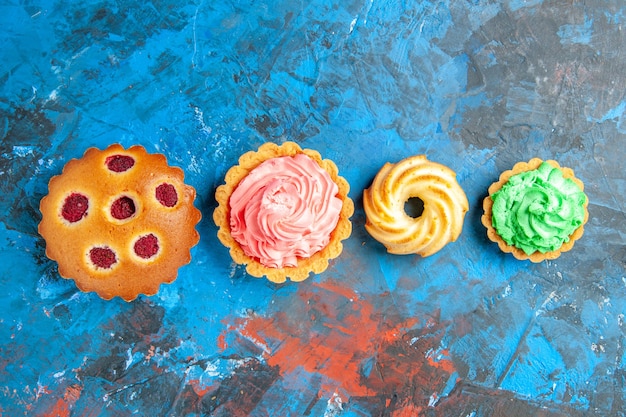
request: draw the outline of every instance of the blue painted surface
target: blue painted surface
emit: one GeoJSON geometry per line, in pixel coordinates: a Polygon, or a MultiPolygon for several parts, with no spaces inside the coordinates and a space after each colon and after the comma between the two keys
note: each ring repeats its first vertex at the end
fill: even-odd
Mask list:
{"type": "Polygon", "coordinates": [[[332,1],[85,1],[78,3],[6,1],[0,5],[0,203],[0,414],[5,415],[365,416],[622,415],[626,413],[625,329],[626,295],[626,177],[623,167],[626,76],[624,6],[620,1],[561,2],[551,1],[332,1]],[[39,200],[47,193],[47,181],[91,145],[103,148],[114,142],[143,145],[184,169],[187,182],[198,190],[197,206],[205,217],[198,227],[202,239],[176,281],[154,296],[127,303],[78,292],[73,282],[58,277],[55,263],[44,258],[44,242],[37,234],[39,200]],[[241,154],[267,141],[293,140],[334,160],[349,183],[356,206],[353,235],[327,271],[300,284],[277,285],[247,276],[219,243],[210,217],[216,204],[212,193],[241,154]],[[585,182],[590,216],[584,236],[573,249],[556,260],[535,265],[513,259],[487,240],[480,220],[482,200],[500,172],[534,156],[557,159],[585,182]],[[365,231],[361,195],[383,163],[422,153],[455,169],[471,204],[460,239],[430,258],[388,255],[365,231]]]}

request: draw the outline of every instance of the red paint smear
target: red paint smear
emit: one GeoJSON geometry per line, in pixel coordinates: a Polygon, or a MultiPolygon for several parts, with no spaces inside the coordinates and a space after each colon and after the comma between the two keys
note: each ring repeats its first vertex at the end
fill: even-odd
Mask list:
{"type": "Polygon", "coordinates": [[[202,397],[210,392],[214,391],[217,387],[213,385],[206,385],[202,384],[199,380],[195,379],[193,380],[189,380],[189,384],[192,388],[194,392],[198,397],[202,397]]]}
{"type": "Polygon", "coordinates": [[[392,417],[419,417],[422,411],[423,411],[422,407],[417,406],[415,405],[409,404],[393,411],[390,415],[392,417]]]}
{"type": "MultiPolygon", "coordinates": [[[[333,283],[323,283],[314,285],[312,290],[300,290],[297,295],[302,299],[301,310],[296,311],[282,310],[270,317],[253,316],[237,319],[235,327],[239,334],[265,351],[265,359],[269,366],[278,366],[283,377],[299,369],[324,376],[320,395],[329,397],[338,389],[350,396],[369,396],[393,393],[413,385],[415,381],[424,382],[431,391],[423,393],[427,397],[432,394],[433,387],[443,387],[454,370],[454,364],[446,358],[437,360],[424,358],[424,352],[439,346],[441,336],[427,338],[430,345],[421,350],[411,347],[410,337],[406,338],[407,331],[415,327],[420,321],[416,318],[401,320],[390,318],[352,290],[333,283]],[[375,364],[371,371],[365,372],[365,364],[373,360],[375,364]]],[[[432,336],[433,322],[425,330],[432,336]]],[[[219,343],[225,345],[223,336],[219,343]]]]}
{"type": "Polygon", "coordinates": [[[436,359],[430,355],[427,356],[427,359],[430,366],[441,369],[450,374],[455,373],[455,367],[452,361],[446,357],[449,357],[449,350],[442,350],[439,355],[444,356],[446,358],[436,359]]]}
{"type": "MultiPolygon", "coordinates": [[[[367,388],[361,385],[359,369],[361,360],[365,358],[361,353],[373,351],[375,336],[378,332],[377,323],[371,320],[372,310],[370,305],[358,302],[358,295],[344,288],[327,285],[319,287],[328,291],[323,294],[323,300],[319,294],[298,293],[305,303],[312,304],[320,310],[309,315],[313,319],[307,323],[292,323],[286,312],[280,312],[271,319],[260,317],[244,319],[239,329],[242,335],[258,344],[273,340],[282,341],[277,350],[271,353],[266,359],[269,366],[279,366],[282,375],[291,373],[300,367],[311,373],[320,373],[333,381],[341,381],[342,387],[353,395],[363,396],[368,394],[367,388]],[[340,322],[337,318],[340,308],[351,302],[358,308],[347,308],[340,322]],[[323,320],[321,326],[311,326],[319,320],[323,320]],[[309,337],[284,337],[299,334],[309,337]],[[307,331],[303,331],[296,326],[305,326],[307,331]]],[[[325,387],[326,394],[334,392],[335,387],[325,387]]]]}
{"type": "Polygon", "coordinates": [[[217,344],[219,349],[223,351],[224,350],[228,347],[228,345],[224,334],[220,334],[217,339],[217,344]]]}
{"type": "Polygon", "coordinates": [[[63,397],[58,399],[51,409],[43,414],[43,417],[69,417],[72,409],[74,405],[80,397],[82,391],[82,387],[76,384],[67,387],[63,397]]]}

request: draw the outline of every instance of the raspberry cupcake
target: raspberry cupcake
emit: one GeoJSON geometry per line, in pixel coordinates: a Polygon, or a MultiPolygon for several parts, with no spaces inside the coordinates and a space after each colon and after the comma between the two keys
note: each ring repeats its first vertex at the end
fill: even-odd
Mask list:
{"type": "Polygon", "coordinates": [[[483,200],[484,213],[481,220],[487,231],[488,238],[497,244],[503,252],[510,253],[519,260],[529,260],[534,263],[558,258],[562,253],[571,250],[574,244],[583,234],[585,225],[588,219],[588,199],[584,192],[584,185],[574,174],[570,168],[561,167],[556,161],[535,158],[527,162],[519,162],[510,170],[503,172],[498,181],[489,187],[489,196],[483,200]]]}
{"type": "Polygon", "coordinates": [[[281,283],[289,279],[296,281],[303,281],[312,273],[322,273],[328,266],[329,260],[339,256],[343,247],[341,241],[349,237],[352,229],[349,219],[354,210],[353,202],[348,196],[349,186],[346,180],[338,175],[338,171],[334,162],[322,158],[318,152],[302,148],[292,141],[279,145],[267,142],[256,151],[247,152],[239,158],[239,164],[229,169],[225,177],[225,183],[216,189],[216,198],[218,205],[213,216],[218,229],[218,238],[230,251],[230,255],[236,263],[246,265],[247,273],[256,277],[265,277],[272,282],[281,283]]]}
{"type": "Polygon", "coordinates": [[[49,183],[49,193],[40,202],[42,217],[38,229],[46,243],[46,255],[58,263],[59,274],[64,278],[73,279],[80,290],[87,292],[93,291],[106,300],[118,296],[127,301],[135,299],[139,294],[154,295],[161,284],[174,282],[180,267],[190,262],[190,248],[198,243],[199,235],[195,228],[202,215],[194,206],[195,189],[183,183],[184,175],[180,168],[168,166],[164,155],[147,153],[142,146],[134,146],[126,149],[115,143],[104,150],[89,148],[81,158],[68,161],[60,175],[53,177],[49,183]]]}

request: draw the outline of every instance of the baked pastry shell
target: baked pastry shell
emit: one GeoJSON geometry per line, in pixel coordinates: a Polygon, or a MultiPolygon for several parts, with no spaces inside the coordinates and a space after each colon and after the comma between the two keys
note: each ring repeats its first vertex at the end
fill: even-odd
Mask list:
{"type": "MultiPolygon", "coordinates": [[[[575,241],[581,238],[584,232],[584,227],[588,219],[588,197],[585,201],[584,206],[584,218],[582,224],[569,236],[569,240],[563,243],[560,248],[543,253],[537,250],[531,254],[526,254],[523,250],[512,245],[507,244],[498,234],[492,223],[492,213],[493,201],[491,196],[502,188],[508,181],[513,176],[520,173],[535,170],[544,162],[541,158],[534,158],[527,162],[517,162],[512,169],[505,171],[500,175],[499,180],[491,185],[488,190],[488,195],[483,201],[483,207],[484,213],[481,218],[481,222],[487,228],[487,235],[490,240],[496,243],[502,252],[509,253],[519,260],[528,260],[534,263],[538,263],[547,260],[552,260],[557,258],[564,252],[570,251],[573,248],[575,241]]],[[[573,170],[571,168],[561,167],[557,161],[553,160],[546,160],[545,162],[558,169],[563,173],[563,177],[574,181],[584,193],[584,185],[582,181],[575,177],[573,170]]]]}
{"type": "Polygon", "coordinates": [[[289,279],[295,282],[299,282],[308,278],[311,272],[317,274],[327,269],[330,260],[339,256],[343,249],[342,241],[350,236],[352,229],[350,218],[354,211],[354,204],[348,196],[349,184],[344,178],[338,175],[338,169],[335,163],[328,159],[323,159],[318,151],[303,149],[294,142],[288,142],[278,145],[270,142],[264,144],[256,151],[250,151],[242,155],[239,159],[238,164],[230,168],[225,175],[225,183],[217,188],[215,195],[218,205],[213,214],[214,223],[219,227],[217,235],[221,243],[228,248],[232,258],[236,263],[245,265],[248,274],[260,278],[264,276],[270,281],[276,283],[282,283],[289,279]],[[338,187],[337,197],[342,200],[342,207],[337,225],[331,234],[329,243],[323,248],[308,258],[299,258],[297,265],[293,267],[273,268],[265,266],[257,260],[245,254],[241,246],[231,235],[230,222],[230,196],[242,180],[255,168],[263,162],[270,159],[286,156],[294,156],[298,154],[305,154],[313,160],[323,169],[327,172],[338,187]]]}

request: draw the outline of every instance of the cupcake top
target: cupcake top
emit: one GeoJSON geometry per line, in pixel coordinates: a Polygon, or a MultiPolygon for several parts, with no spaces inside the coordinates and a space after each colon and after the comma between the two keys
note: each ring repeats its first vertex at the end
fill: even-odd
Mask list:
{"type": "Polygon", "coordinates": [[[584,192],[584,183],[574,175],[572,168],[561,167],[557,161],[533,158],[527,162],[518,162],[509,170],[502,172],[498,181],[491,184],[488,190],[489,195],[483,200],[484,213],[481,217],[481,222],[487,229],[487,238],[496,243],[501,251],[512,254],[517,260],[528,260],[535,263],[556,259],[563,253],[572,249],[575,243],[584,233],[584,227],[588,219],[588,199],[584,192]]]}
{"type": "Polygon", "coordinates": [[[317,151],[302,148],[296,143],[288,141],[281,145],[266,143],[257,150],[245,153],[239,159],[239,164],[230,168],[225,177],[225,183],[217,188],[215,195],[218,205],[213,214],[213,218],[218,228],[218,238],[229,250],[231,257],[236,263],[246,265],[246,272],[255,277],[265,277],[272,282],[281,283],[287,280],[302,281],[312,273],[320,273],[328,267],[328,261],[339,256],[343,249],[342,240],[348,238],[352,229],[350,218],[354,210],[353,202],[348,196],[349,186],[346,180],[338,175],[337,167],[331,160],[323,159],[317,151]]]}
{"type": "Polygon", "coordinates": [[[328,244],[332,232],[338,223],[343,201],[337,197],[338,187],[332,180],[329,174],[304,153],[296,155],[273,158],[265,161],[255,168],[241,181],[232,194],[229,201],[231,234],[240,245],[246,255],[257,259],[265,266],[274,268],[291,267],[297,266],[298,258],[308,258],[328,244]]]}
{"type": "Polygon", "coordinates": [[[507,244],[521,248],[527,255],[537,251],[544,253],[558,249],[584,221],[586,196],[579,186],[571,179],[564,178],[561,170],[543,162],[537,169],[513,175],[500,189],[491,196],[493,201],[492,216],[493,225],[497,232],[507,244]]]}

